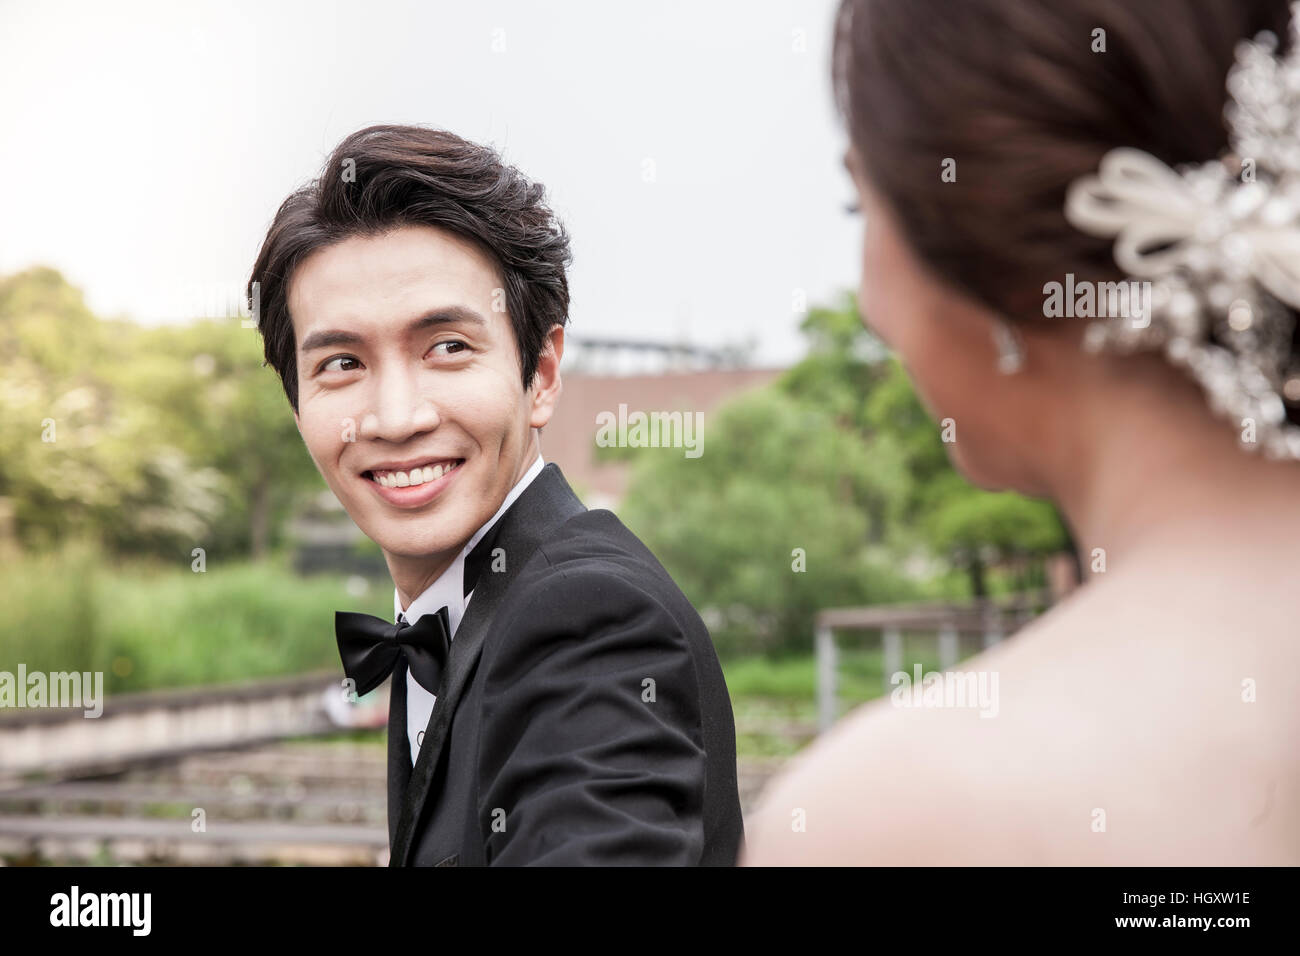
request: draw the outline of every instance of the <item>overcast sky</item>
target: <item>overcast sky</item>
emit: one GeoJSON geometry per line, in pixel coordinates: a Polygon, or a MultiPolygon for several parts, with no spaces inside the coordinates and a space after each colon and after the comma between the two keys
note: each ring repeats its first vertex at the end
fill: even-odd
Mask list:
{"type": "Polygon", "coordinates": [[[827,69],[833,0],[621,3],[353,2],[20,3],[0,1],[0,273],[43,262],[62,270],[99,314],[168,322],[200,310],[219,314],[242,287],[274,210],[291,189],[315,175],[328,151],[350,131],[376,123],[428,123],[495,146],[533,178],[543,182],[573,238],[571,335],[639,337],[721,346],[755,340],[763,364],[787,364],[802,353],[796,289],[814,304],[856,284],[860,223],[843,212],[852,190],[840,163],[845,139],[832,107],[827,69]]]}

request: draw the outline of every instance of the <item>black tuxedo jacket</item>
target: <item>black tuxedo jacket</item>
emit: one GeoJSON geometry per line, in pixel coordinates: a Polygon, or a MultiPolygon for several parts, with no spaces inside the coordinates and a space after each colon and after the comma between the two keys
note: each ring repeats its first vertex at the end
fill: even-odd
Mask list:
{"type": "Polygon", "coordinates": [[[388,809],[392,865],[734,865],[744,835],[738,795],[733,711],[711,638],[697,613],[651,553],[609,511],[585,509],[554,464],[547,464],[465,560],[474,592],[456,632],[436,702],[413,769],[407,733],[406,665],[402,660],[393,672],[388,730],[388,809]]]}

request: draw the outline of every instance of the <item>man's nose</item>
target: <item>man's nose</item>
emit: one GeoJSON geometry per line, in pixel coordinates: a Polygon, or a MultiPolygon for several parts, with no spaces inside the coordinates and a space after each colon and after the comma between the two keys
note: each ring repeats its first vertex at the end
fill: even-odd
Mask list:
{"type": "Polygon", "coordinates": [[[422,391],[419,370],[404,365],[387,369],[372,379],[373,386],[369,396],[369,407],[363,415],[359,430],[359,438],[401,442],[418,433],[436,428],[441,420],[435,403],[422,391]]]}

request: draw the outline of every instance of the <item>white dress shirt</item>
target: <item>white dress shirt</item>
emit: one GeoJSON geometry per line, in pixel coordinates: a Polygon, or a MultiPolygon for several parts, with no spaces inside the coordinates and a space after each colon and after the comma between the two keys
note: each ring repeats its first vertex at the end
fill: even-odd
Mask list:
{"type": "MultiPolygon", "coordinates": [[[[541,454],[511,490],[493,517],[482,526],[470,539],[447,570],[413,601],[405,612],[405,619],[413,625],[422,615],[436,613],[444,604],[448,610],[449,632],[453,639],[473,592],[464,595],[464,563],[467,556],[501,516],[544,468],[541,454]]],[[[406,675],[407,695],[407,725],[412,765],[416,762],[420,746],[437,698],[415,680],[408,668],[406,675]]],[[[403,615],[396,587],[394,593],[395,619],[403,615]]]]}

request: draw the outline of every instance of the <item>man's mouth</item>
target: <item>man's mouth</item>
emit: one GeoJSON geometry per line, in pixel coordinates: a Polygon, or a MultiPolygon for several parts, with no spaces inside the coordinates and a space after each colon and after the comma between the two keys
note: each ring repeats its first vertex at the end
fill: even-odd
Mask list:
{"type": "Polygon", "coordinates": [[[464,459],[443,459],[420,463],[401,469],[375,469],[364,472],[363,476],[386,488],[401,488],[421,485],[441,478],[463,464],[464,459]]]}

